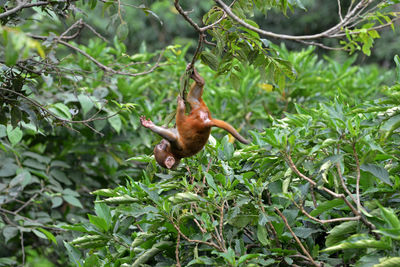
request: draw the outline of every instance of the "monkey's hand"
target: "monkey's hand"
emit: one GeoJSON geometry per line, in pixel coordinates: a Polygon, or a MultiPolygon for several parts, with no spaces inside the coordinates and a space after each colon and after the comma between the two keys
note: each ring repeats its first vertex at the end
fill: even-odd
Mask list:
{"type": "Polygon", "coordinates": [[[153,122],[149,119],[147,120],[145,116],[141,116],[140,119],[140,121],[142,125],[143,126],[147,128],[151,128],[151,127],[155,126],[153,122]]]}
{"type": "Polygon", "coordinates": [[[186,66],[186,71],[192,71],[194,69],[194,65],[193,67],[192,63],[188,63],[187,68],[186,66]]]}

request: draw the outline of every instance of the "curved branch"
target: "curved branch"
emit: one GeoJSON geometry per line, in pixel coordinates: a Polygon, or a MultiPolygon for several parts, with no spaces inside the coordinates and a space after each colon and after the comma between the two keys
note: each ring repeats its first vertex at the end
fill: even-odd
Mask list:
{"type": "Polygon", "coordinates": [[[33,7],[49,5],[53,3],[67,3],[71,2],[71,0],[57,1],[41,1],[33,3],[27,3],[27,0],[22,2],[18,1],[16,2],[20,3],[15,7],[14,8],[0,14],[0,19],[11,15],[23,9],[33,7]]]}
{"type": "Polygon", "coordinates": [[[103,136],[103,134],[99,132],[89,125],[88,123],[99,120],[106,120],[109,118],[116,116],[122,109],[121,109],[113,114],[107,116],[101,117],[94,117],[102,110],[100,110],[93,115],[93,116],[86,120],[78,120],[76,121],[62,118],[57,115],[36,101],[20,93],[6,88],[0,87],[0,90],[6,91],[15,94],[31,103],[34,106],[43,112],[47,114],[64,124],[70,123],[73,124],[73,123],[78,124],[82,124],[99,134],[103,136]]]}
{"type": "Polygon", "coordinates": [[[350,8],[348,12],[344,18],[338,23],[332,27],[320,33],[309,35],[305,35],[297,36],[282,34],[278,34],[260,29],[253,26],[247,23],[234,14],[230,7],[225,4],[222,0],[213,0],[224,10],[228,16],[241,25],[246,28],[258,33],[259,34],[265,36],[279,39],[283,39],[296,41],[305,40],[311,40],[326,37],[330,38],[337,37],[338,33],[343,31],[343,28],[347,27],[351,23],[355,20],[355,17],[359,17],[361,12],[369,5],[374,1],[372,0],[361,0],[354,8],[350,8]]]}
{"type": "MultiPolygon", "coordinates": [[[[139,76],[151,73],[152,72],[161,65],[160,64],[164,51],[161,51],[159,57],[154,65],[149,69],[145,71],[138,73],[129,73],[121,71],[115,70],[103,64],[97,60],[81,49],[72,45],[69,43],[63,40],[61,40],[65,38],[56,38],[57,40],[56,42],[72,49],[81,54],[87,58],[95,64],[101,69],[109,73],[119,75],[123,75],[133,77],[139,76]]],[[[28,34],[28,36],[34,39],[45,40],[49,38],[45,36],[40,36],[36,35],[28,34]]]]}
{"type": "Polygon", "coordinates": [[[312,265],[319,267],[321,266],[321,264],[315,261],[296,235],[293,231],[288,222],[286,218],[281,212],[278,208],[275,207],[274,209],[277,214],[281,217],[284,222],[284,223],[297,243],[299,245],[303,252],[311,263],[312,263],[312,265]]]}
{"type": "MultiPolygon", "coordinates": [[[[380,235],[374,232],[375,228],[376,229],[375,225],[370,222],[349,202],[344,194],[342,194],[336,193],[332,191],[324,186],[318,186],[318,188],[324,191],[333,197],[337,198],[341,198],[350,209],[355,216],[360,216],[360,220],[364,223],[365,226],[369,228],[370,232],[378,239],[380,239],[380,235]]],[[[301,173],[297,168],[292,159],[290,154],[287,152],[283,151],[284,156],[290,168],[294,173],[314,186],[317,186],[317,183],[310,178],[301,173]]]]}

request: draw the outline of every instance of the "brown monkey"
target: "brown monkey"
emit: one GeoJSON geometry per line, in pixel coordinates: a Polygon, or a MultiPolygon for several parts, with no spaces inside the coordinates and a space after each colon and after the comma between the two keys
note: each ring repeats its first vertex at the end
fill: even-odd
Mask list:
{"type": "Polygon", "coordinates": [[[208,139],[213,126],[221,128],[227,131],[231,134],[239,141],[245,144],[251,143],[243,137],[229,124],[221,120],[213,119],[207,106],[202,99],[203,89],[205,83],[204,78],[199,75],[195,68],[190,76],[194,81],[188,94],[187,99],[191,107],[191,111],[189,115],[185,115],[185,104],[183,99],[179,96],[177,100],[178,103],[176,117],[176,128],[167,129],[167,128],[156,126],[151,120],[147,120],[143,115],[140,119],[141,124],[164,138],[160,143],[155,146],[154,151],[155,158],[161,167],[170,169],[176,167],[179,163],[181,158],[189,157],[199,152],[204,146],[208,139]]]}

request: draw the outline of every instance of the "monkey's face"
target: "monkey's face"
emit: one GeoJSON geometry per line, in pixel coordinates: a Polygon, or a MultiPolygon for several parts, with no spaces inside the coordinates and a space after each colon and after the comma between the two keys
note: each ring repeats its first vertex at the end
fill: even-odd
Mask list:
{"type": "Polygon", "coordinates": [[[175,158],[173,154],[171,153],[170,144],[167,140],[163,139],[161,142],[154,147],[154,152],[155,158],[159,165],[165,168],[169,169],[174,168],[179,164],[180,160],[175,158]]]}

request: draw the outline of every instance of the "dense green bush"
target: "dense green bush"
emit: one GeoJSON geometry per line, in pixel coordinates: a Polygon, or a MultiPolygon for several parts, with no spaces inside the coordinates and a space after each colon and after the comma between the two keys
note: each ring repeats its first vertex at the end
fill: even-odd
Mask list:
{"type": "MultiPolygon", "coordinates": [[[[285,92],[289,105],[276,101],[273,117],[259,110],[262,102],[283,95],[278,91],[268,92],[262,89],[254,70],[247,69],[241,88],[233,94],[226,81],[213,82],[211,78],[206,86],[205,98],[217,117],[225,119],[224,115],[240,113],[232,119],[251,113],[244,129],[252,129],[252,145],[244,146],[230,143],[228,137],[211,139],[205,150],[193,157],[185,160],[177,170],[160,173],[153,160],[147,156],[134,158],[150,163],[146,173],[128,176],[127,182],[117,187],[92,192],[97,196],[94,214],[89,215],[88,221],[63,228],[81,232],[81,236],[67,245],[71,261],[86,266],[120,266],[147,264],[153,266],[169,266],[177,263],[177,256],[181,265],[203,264],[214,266],[228,265],[234,266],[290,264],[309,265],[322,262],[329,266],[352,264],[358,266],[373,265],[382,262],[382,266],[394,266],[399,263],[397,241],[400,237],[400,222],[397,216],[400,181],[398,175],[399,117],[397,108],[400,86],[384,86],[385,79],[375,67],[351,67],[351,60],[341,65],[328,59],[319,61],[310,50],[290,54],[282,48],[280,52],[290,59],[298,73],[298,81],[288,85],[285,92]]],[[[204,76],[208,77],[208,72],[200,68],[204,76]]]]}

